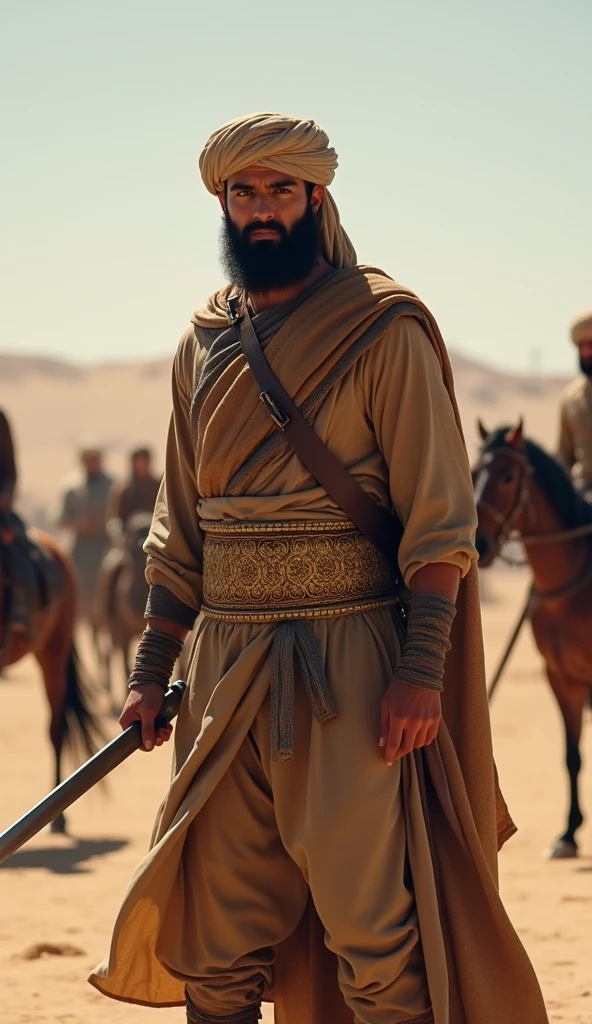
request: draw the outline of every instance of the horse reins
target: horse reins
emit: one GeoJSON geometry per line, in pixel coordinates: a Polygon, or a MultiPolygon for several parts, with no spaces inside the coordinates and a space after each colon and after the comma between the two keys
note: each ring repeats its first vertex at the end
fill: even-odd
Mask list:
{"type": "MultiPolygon", "coordinates": [[[[478,496],[476,507],[487,513],[500,528],[496,543],[498,555],[503,543],[511,537],[515,524],[525,509],[529,519],[530,508],[529,479],[533,475],[534,471],[526,455],[514,449],[505,447],[497,447],[487,450],[486,455],[500,455],[512,459],[520,465],[523,471],[516,500],[511,510],[505,515],[478,496]]],[[[592,522],[548,535],[525,535],[517,531],[517,538],[526,546],[548,545],[583,538],[592,535],[592,522]]],[[[554,600],[570,596],[587,584],[592,577],[592,553],[583,568],[571,582],[551,592],[542,592],[533,587],[532,596],[542,600],[554,600]]],[[[480,489],[484,491],[484,484],[480,489]]],[[[487,467],[483,466],[481,472],[487,467]]]]}
{"type": "MultiPolygon", "coordinates": [[[[476,507],[486,512],[500,528],[497,540],[498,551],[503,542],[507,540],[512,532],[515,524],[524,510],[528,513],[530,508],[530,502],[528,480],[533,473],[532,467],[523,453],[510,448],[496,447],[488,450],[486,455],[503,455],[517,462],[523,471],[515,503],[509,512],[505,515],[478,496],[476,503],[476,507]]],[[[483,466],[481,472],[488,467],[483,466]]],[[[484,485],[480,489],[484,491],[484,485]]]]}

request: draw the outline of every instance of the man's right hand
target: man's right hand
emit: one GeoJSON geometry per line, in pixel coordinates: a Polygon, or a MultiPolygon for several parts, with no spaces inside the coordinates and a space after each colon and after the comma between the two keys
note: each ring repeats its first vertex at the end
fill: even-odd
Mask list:
{"type": "Polygon", "coordinates": [[[156,746],[160,746],[170,738],[172,731],[172,726],[168,725],[155,731],[154,722],[162,707],[164,692],[160,685],[151,683],[145,683],[133,686],[130,690],[119,720],[120,727],[125,730],[136,721],[140,721],[142,728],[142,745],[140,749],[144,751],[150,751],[156,746]]]}

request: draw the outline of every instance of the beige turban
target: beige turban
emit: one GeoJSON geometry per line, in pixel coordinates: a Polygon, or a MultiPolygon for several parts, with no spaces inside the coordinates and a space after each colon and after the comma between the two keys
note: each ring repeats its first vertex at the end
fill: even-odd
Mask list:
{"type": "MultiPolygon", "coordinates": [[[[300,119],[276,113],[258,113],[239,118],[222,126],[207,141],[199,159],[201,175],[206,188],[215,195],[223,191],[223,184],[232,175],[247,167],[264,166],[326,187],[332,182],[338,162],[337,157],[324,130],[313,121],[300,119]]],[[[337,268],[352,266],[357,263],[355,250],[341,225],[337,206],[326,188],[320,212],[323,253],[330,264],[337,268]]]]}
{"type": "Polygon", "coordinates": [[[574,343],[579,344],[585,341],[592,341],[592,309],[588,309],[581,312],[574,320],[571,325],[571,336],[574,343]]]}

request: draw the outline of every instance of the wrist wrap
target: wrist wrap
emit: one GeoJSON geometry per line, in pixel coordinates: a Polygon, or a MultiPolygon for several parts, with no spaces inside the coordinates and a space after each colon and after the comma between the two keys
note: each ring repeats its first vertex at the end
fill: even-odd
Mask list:
{"type": "Polygon", "coordinates": [[[409,604],[407,638],[400,664],[395,673],[396,680],[422,688],[439,691],[443,690],[444,663],[446,654],[450,648],[450,633],[456,610],[454,603],[441,595],[431,594],[418,594],[411,597],[409,604]]]}
{"type": "Polygon", "coordinates": [[[155,584],[150,587],[144,618],[160,618],[172,621],[190,630],[193,628],[198,612],[181,601],[164,586],[160,584],[155,584]]]}
{"type": "Polygon", "coordinates": [[[176,662],[183,648],[183,642],[172,636],[146,627],[138,646],[134,666],[129,680],[128,687],[150,683],[159,685],[166,690],[176,662]]]}

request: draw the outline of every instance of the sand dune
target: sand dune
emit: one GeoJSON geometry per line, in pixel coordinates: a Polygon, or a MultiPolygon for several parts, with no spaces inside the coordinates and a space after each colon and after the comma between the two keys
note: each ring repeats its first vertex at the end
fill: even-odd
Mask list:
{"type": "MultiPolygon", "coordinates": [[[[146,362],[88,366],[39,357],[0,355],[0,406],[6,410],[14,427],[21,473],[21,507],[27,515],[41,525],[62,481],[74,467],[74,453],[82,437],[88,435],[98,438],[105,447],[107,468],[117,475],[123,471],[130,446],[137,443],[149,443],[154,447],[157,461],[161,463],[170,407],[170,373],[172,357],[146,362]]],[[[555,445],[558,397],[565,379],[505,374],[453,354],[453,364],[460,408],[470,452],[474,454],[477,438],[475,424],[479,414],[489,427],[524,416],[527,432],[546,445],[555,445]]]]}

